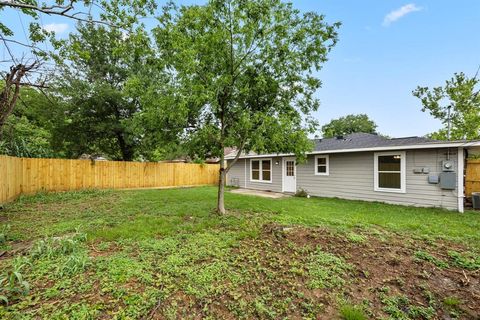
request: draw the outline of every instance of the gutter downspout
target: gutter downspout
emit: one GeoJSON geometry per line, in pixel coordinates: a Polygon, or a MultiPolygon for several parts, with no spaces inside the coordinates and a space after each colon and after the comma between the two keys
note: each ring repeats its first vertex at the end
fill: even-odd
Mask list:
{"type": "Polygon", "coordinates": [[[458,170],[457,179],[457,204],[458,212],[463,213],[464,211],[464,163],[465,159],[464,154],[464,148],[462,147],[458,147],[457,154],[457,166],[458,170]]]}

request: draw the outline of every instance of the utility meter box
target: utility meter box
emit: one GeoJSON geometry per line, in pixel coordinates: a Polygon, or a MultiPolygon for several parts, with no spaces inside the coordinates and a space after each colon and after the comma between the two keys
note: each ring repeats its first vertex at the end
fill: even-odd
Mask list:
{"type": "Polygon", "coordinates": [[[442,171],[446,172],[450,172],[454,171],[454,162],[451,160],[443,160],[442,163],[442,171]]]}
{"type": "Polygon", "coordinates": [[[440,187],[441,189],[450,190],[454,190],[456,187],[456,173],[454,172],[443,172],[441,173],[440,174],[440,187]]]}
{"type": "Polygon", "coordinates": [[[438,184],[439,182],[439,176],[434,174],[430,174],[428,177],[428,183],[431,184],[438,184]]]}

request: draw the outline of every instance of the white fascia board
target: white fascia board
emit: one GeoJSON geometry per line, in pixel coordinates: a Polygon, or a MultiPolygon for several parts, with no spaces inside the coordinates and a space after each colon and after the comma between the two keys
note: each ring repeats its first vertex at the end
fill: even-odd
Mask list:
{"type": "MultiPolygon", "coordinates": [[[[406,150],[419,149],[425,149],[444,148],[463,147],[463,148],[476,146],[480,146],[480,141],[473,141],[471,142],[460,142],[442,143],[438,143],[415,145],[392,146],[386,147],[358,148],[346,149],[329,150],[308,152],[305,154],[310,155],[324,154],[357,152],[384,151],[406,150]]],[[[243,159],[250,158],[273,157],[293,156],[295,154],[289,153],[282,154],[267,154],[253,155],[239,156],[243,159]]],[[[234,157],[227,157],[226,160],[230,160],[234,159],[234,157]]]]}

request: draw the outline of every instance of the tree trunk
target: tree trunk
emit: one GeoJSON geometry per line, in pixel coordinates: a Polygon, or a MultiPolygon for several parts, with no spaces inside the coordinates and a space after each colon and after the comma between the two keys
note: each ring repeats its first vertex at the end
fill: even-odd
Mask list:
{"type": "Polygon", "coordinates": [[[225,209],[224,200],[225,187],[226,177],[225,163],[224,158],[224,153],[222,149],[221,154],[220,160],[219,181],[218,189],[217,206],[217,212],[222,215],[226,213],[225,209]]]}
{"type": "Polygon", "coordinates": [[[38,62],[36,61],[29,65],[19,64],[15,66],[10,66],[10,72],[5,75],[4,82],[4,87],[0,94],[0,131],[2,130],[7,120],[8,116],[12,113],[15,106],[18,98],[20,94],[20,88],[23,84],[22,83],[23,77],[31,70],[37,67],[38,62]]]}
{"type": "Polygon", "coordinates": [[[122,155],[122,160],[125,161],[132,161],[133,159],[134,153],[133,148],[129,145],[128,145],[123,136],[123,132],[116,132],[118,144],[122,155]]]}

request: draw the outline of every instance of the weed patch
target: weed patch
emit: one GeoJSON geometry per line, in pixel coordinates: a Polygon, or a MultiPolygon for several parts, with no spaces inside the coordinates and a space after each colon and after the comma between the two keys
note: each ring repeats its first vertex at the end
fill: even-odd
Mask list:
{"type": "Polygon", "coordinates": [[[307,266],[308,274],[310,278],[309,285],[310,288],[314,289],[333,288],[341,286],[345,284],[344,276],[354,268],[341,258],[330,253],[322,251],[321,247],[317,249],[310,257],[307,266]]]}
{"type": "Polygon", "coordinates": [[[476,255],[472,253],[468,252],[463,254],[455,251],[449,251],[448,254],[451,260],[453,265],[463,269],[470,270],[479,270],[480,268],[480,255],[476,255]]]}
{"type": "Polygon", "coordinates": [[[22,259],[16,259],[13,263],[10,270],[6,270],[4,274],[0,275],[0,303],[8,304],[15,301],[28,294],[30,289],[30,286],[28,282],[24,280],[24,277],[21,270],[25,267],[25,261],[22,259]]]}
{"type": "Polygon", "coordinates": [[[346,304],[346,305],[341,306],[340,310],[339,311],[341,319],[346,320],[367,320],[368,318],[363,310],[363,308],[359,306],[346,304]]]}
{"type": "Polygon", "coordinates": [[[424,251],[418,250],[420,251],[416,251],[414,254],[416,261],[427,261],[432,263],[436,266],[440,268],[448,268],[449,266],[448,262],[446,262],[438,258],[437,258],[430,254],[424,251]]]}
{"type": "Polygon", "coordinates": [[[479,217],[471,214],[457,215],[442,210],[411,208],[374,203],[315,198],[306,199],[298,198],[267,199],[226,193],[228,215],[214,215],[215,188],[105,192],[90,191],[58,194],[42,194],[10,204],[0,214],[2,224],[7,225],[2,242],[7,251],[0,257],[1,288],[0,297],[0,319],[85,319],[106,318],[129,319],[153,318],[168,319],[298,319],[333,318],[354,319],[429,319],[444,318],[479,319],[480,313],[476,297],[480,283],[478,263],[479,217]]]}
{"type": "Polygon", "coordinates": [[[346,237],[350,242],[355,243],[359,243],[357,244],[364,243],[365,243],[367,239],[364,235],[359,234],[352,232],[348,232],[350,233],[347,233],[346,237]]]}

